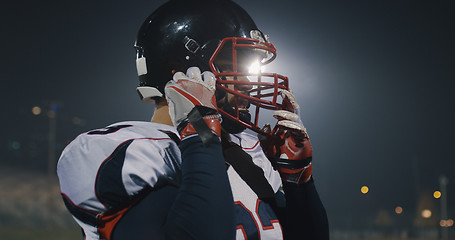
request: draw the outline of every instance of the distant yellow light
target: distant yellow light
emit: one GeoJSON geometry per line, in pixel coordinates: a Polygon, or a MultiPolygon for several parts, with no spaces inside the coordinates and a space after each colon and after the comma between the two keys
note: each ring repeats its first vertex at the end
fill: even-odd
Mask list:
{"type": "Polygon", "coordinates": [[[364,194],[368,193],[369,192],[369,188],[366,186],[362,186],[361,188],[361,192],[364,194]]]}
{"type": "Polygon", "coordinates": [[[35,115],[39,115],[41,112],[41,108],[37,106],[34,106],[32,109],[32,113],[35,115]]]}
{"type": "Polygon", "coordinates": [[[403,208],[401,206],[397,206],[395,209],[396,214],[401,214],[403,212],[403,208]]]}
{"type": "Polygon", "coordinates": [[[443,227],[452,227],[454,224],[454,220],[452,219],[445,220],[443,219],[441,220],[440,221],[440,226],[443,227]]]}
{"type": "Polygon", "coordinates": [[[441,193],[440,191],[435,191],[433,194],[434,198],[438,199],[439,198],[440,198],[442,194],[441,193]]]}
{"type": "Polygon", "coordinates": [[[421,212],[421,216],[424,218],[430,218],[432,214],[432,213],[429,209],[425,209],[421,212]]]}

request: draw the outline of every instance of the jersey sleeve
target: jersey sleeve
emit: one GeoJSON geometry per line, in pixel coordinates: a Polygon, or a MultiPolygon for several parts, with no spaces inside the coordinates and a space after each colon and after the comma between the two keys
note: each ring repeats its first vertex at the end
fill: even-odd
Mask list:
{"type": "Polygon", "coordinates": [[[125,161],[122,170],[123,185],[124,185],[128,195],[135,195],[145,187],[148,186],[154,187],[161,184],[171,184],[176,185],[179,183],[180,169],[180,153],[176,144],[172,141],[167,141],[153,142],[156,140],[146,139],[137,139],[132,142],[128,148],[125,155],[125,161]]]}
{"type": "Polygon", "coordinates": [[[103,212],[107,209],[127,200],[147,187],[154,187],[158,184],[166,182],[167,184],[178,183],[179,177],[180,153],[176,143],[166,134],[157,130],[157,127],[149,123],[135,123],[127,124],[123,123],[110,126],[106,128],[88,132],[80,135],[65,148],[59,160],[57,168],[62,193],[66,194],[76,205],[99,212],[103,212]]]}

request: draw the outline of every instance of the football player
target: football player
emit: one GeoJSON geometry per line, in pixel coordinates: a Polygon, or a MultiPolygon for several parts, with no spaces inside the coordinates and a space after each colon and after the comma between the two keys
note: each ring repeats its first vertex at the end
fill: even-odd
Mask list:
{"type": "Polygon", "coordinates": [[[136,62],[140,83],[137,90],[142,100],[156,105],[152,122],[123,122],[82,134],[66,147],[59,161],[58,170],[62,195],[66,206],[83,230],[86,239],[328,239],[328,226],[326,214],[315,188],[312,176],[312,150],[307,133],[300,120],[298,113],[299,107],[289,87],[287,78],[279,74],[263,72],[262,67],[275,59],[276,49],[257,27],[247,12],[230,0],[170,0],[151,14],[140,28],[135,46],[137,54],[136,62]],[[272,110],[277,122],[273,129],[270,125],[260,126],[261,113],[272,110]],[[245,132],[246,128],[256,132],[257,136],[245,132]]]}

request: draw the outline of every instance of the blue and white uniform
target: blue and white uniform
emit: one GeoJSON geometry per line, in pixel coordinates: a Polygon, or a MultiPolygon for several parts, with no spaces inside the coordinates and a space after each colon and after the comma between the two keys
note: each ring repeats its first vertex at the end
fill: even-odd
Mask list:
{"type": "MultiPolygon", "coordinates": [[[[148,213],[140,207],[142,202],[153,202],[152,197],[162,191],[169,191],[159,189],[170,189],[171,194],[164,195],[170,199],[163,199],[161,205],[162,215],[156,218],[168,219],[167,210],[173,207],[173,202],[179,198],[178,192],[182,187],[182,153],[173,137],[178,135],[173,127],[161,124],[146,122],[120,122],[101,129],[87,132],[80,135],[65,148],[59,160],[57,170],[60,182],[61,192],[67,207],[83,230],[86,239],[101,239],[109,235],[114,240],[116,236],[124,236],[116,225],[121,226],[140,214],[159,215],[158,211],[148,213]],[[100,219],[108,224],[99,224],[100,219]]],[[[227,169],[227,174],[231,188],[235,211],[236,239],[283,239],[282,229],[270,206],[258,199],[257,195],[243,180],[230,165],[227,169]]],[[[252,158],[253,162],[263,170],[265,176],[275,193],[280,188],[281,179],[278,173],[272,167],[262,150],[256,137],[246,133],[231,135],[231,140],[241,146],[252,158]]],[[[215,219],[221,223],[224,219],[215,219]]]]}
{"type": "Polygon", "coordinates": [[[72,204],[77,207],[72,213],[77,223],[82,227],[87,239],[100,239],[97,227],[93,223],[94,219],[83,219],[74,216],[78,209],[87,214],[91,213],[95,216],[105,212],[115,205],[122,201],[129,201],[146,187],[155,187],[158,182],[179,185],[181,157],[180,151],[177,145],[163,130],[178,134],[173,127],[165,125],[145,122],[121,122],[102,129],[87,132],[80,135],[65,148],[58,162],[57,171],[59,177],[61,192],[68,208],[68,203],[72,204]]]}
{"type": "MultiPolygon", "coordinates": [[[[265,203],[258,199],[256,194],[238,174],[233,167],[228,167],[228,173],[229,179],[234,199],[236,209],[237,231],[236,240],[247,239],[283,239],[281,227],[272,209],[265,203]]],[[[281,185],[281,179],[279,173],[273,169],[269,161],[262,150],[257,137],[247,133],[243,132],[238,134],[230,134],[230,140],[242,147],[242,149],[250,155],[255,165],[259,166],[264,171],[264,175],[271,186],[274,192],[278,191],[281,185]]]]}

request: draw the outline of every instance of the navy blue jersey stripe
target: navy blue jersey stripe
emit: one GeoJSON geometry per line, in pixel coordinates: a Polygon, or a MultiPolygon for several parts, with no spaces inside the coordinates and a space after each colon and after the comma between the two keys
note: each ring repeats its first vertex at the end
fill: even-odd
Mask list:
{"type": "Polygon", "coordinates": [[[71,201],[68,196],[67,196],[63,193],[61,193],[64,203],[66,207],[74,217],[84,223],[92,226],[95,227],[97,226],[97,220],[96,213],[82,208],[78,206],[71,201]]]}
{"type": "Polygon", "coordinates": [[[174,132],[165,130],[160,130],[162,129],[158,130],[168,135],[172,141],[173,140],[177,145],[179,145],[181,141],[179,136],[177,136],[174,132]]]}
{"type": "Polygon", "coordinates": [[[95,184],[95,192],[97,197],[99,201],[109,209],[116,208],[120,208],[132,198],[128,195],[123,183],[122,178],[122,170],[125,159],[126,151],[129,145],[135,140],[131,139],[119,145],[109,157],[103,162],[98,171],[95,184]]]}

